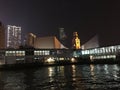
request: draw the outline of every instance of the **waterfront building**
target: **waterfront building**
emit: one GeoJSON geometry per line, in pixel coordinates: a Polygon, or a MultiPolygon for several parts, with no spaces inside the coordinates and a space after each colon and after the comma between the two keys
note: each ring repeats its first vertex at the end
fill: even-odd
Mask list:
{"type": "Polygon", "coordinates": [[[0,49],[4,49],[5,47],[5,29],[2,23],[0,21],[0,49]]]}
{"type": "Polygon", "coordinates": [[[21,44],[21,27],[9,25],[7,27],[7,48],[15,48],[13,49],[19,48],[19,47],[21,44]]]}
{"type": "Polygon", "coordinates": [[[81,48],[82,49],[87,49],[100,47],[99,44],[98,35],[93,36],[90,40],[89,40],[82,45],[81,48]]]}
{"type": "Polygon", "coordinates": [[[27,35],[27,39],[26,42],[27,46],[32,47],[34,47],[34,44],[36,39],[36,35],[32,33],[30,33],[27,35]]]}
{"type": "Polygon", "coordinates": [[[80,49],[80,39],[78,37],[78,33],[76,32],[73,33],[72,45],[73,49],[80,49]]]}

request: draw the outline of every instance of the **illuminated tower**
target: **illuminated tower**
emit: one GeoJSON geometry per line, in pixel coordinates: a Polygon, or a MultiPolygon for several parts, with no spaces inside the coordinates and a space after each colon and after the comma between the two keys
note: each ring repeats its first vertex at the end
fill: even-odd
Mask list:
{"type": "Polygon", "coordinates": [[[14,26],[8,25],[7,30],[7,48],[12,48],[16,49],[20,47],[19,46],[21,45],[21,27],[14,26]]]}
{"type": "Polygon", "coordinates": [[[0,21],[0,49],[4,49],[5,47],[5,29],[2,23],[0,21]]]}
{"type": "Polygon", "coordinates": [[[73,33],[72,45],[73,49],[80,49],[80,39],[78,37],[78,33],[76,32],[73,33]]]}

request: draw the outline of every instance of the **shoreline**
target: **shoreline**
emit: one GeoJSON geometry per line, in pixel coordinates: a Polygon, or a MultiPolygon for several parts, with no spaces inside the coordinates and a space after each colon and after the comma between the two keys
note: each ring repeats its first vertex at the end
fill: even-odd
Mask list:
{"type": "Polygon", "coordinates": [[[81,65],[90,64],[88,65],[92,64],[96,64],[94,65],[101,64],[120,64],[120,62],[71,62],[73,63],[69,62],[62,62],[58,63],[49,63],[51,64],[47,63],[24,63],[14,64],[10,64],[0,65],[0,70],[15,70],[28,69],[36,68],[43,67],[56,66],[60,66],[73,65],[81,65]]]}

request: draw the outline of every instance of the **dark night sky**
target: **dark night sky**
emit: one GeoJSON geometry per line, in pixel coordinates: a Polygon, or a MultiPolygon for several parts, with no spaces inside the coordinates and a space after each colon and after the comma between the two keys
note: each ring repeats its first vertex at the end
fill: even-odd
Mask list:
{"type": "Polygon", "coordinates": [[[55,35],[59,38],[59,32],[58,28],[60,27],[64,27],[65,28],[65,32],[67,36],[67,41],[69,45],[71,44],[72,34],[76,30],[79,34],[80,39],[82,44],[84,43],[96,34],[99,36],[100,43],[102,46],[120,44],[120,1],[118,0],[0,0],[0,19],[3,23],[4,25],[8,25],[8,24],[12,25],[21,26],[23,35],[24,35],[29,32],[32,32],[38,36],[50,36],[55,35]]]}

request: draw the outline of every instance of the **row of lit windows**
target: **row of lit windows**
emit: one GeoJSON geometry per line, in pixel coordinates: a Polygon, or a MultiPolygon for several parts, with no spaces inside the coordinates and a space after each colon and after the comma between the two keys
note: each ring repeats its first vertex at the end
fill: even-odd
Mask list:
{"type": "Polygon", "coordinates": [[[109,58],[115,59],[116,57],[116,55],[105,55],[101,56],[90,56],[90,59],[111,59],[109,58]]]}
{"type": "Polygon", "coordinates": [[[50,55],[50,51],[46,50],[42,50],[44,51],[34,51],[34,55],[50,55]]]}
{"type": "Polygon", "coordinates": [[[25,51],[6,51],[5,54],[5,56],[25,56],[25,51]]]}
{"type": "Polygon", "coordinates": [[[68,57],[54,57],[55,60],[60,61],[66,60],[70,60],[70,58],[68,57]]]}
{"type": "MultiPolygon", "coordinates": [[[[5,54],[5,56],[25,56],[25,51],[6,51],[5,54]]],[[[50,51],[46,50],[47,51],[34,51],[34,55],[50,55],[50,51]]]]}
{"type": "Polygon", "coordinates": [[[82,51],[82,55],[93,54],[100,54],[109,53],[113,53],[117,52],[120,48],[120,45],[119,47],[117,46],[113,46],[109,47],[97,48],[89,50],[84,50],[82,51]]]}

